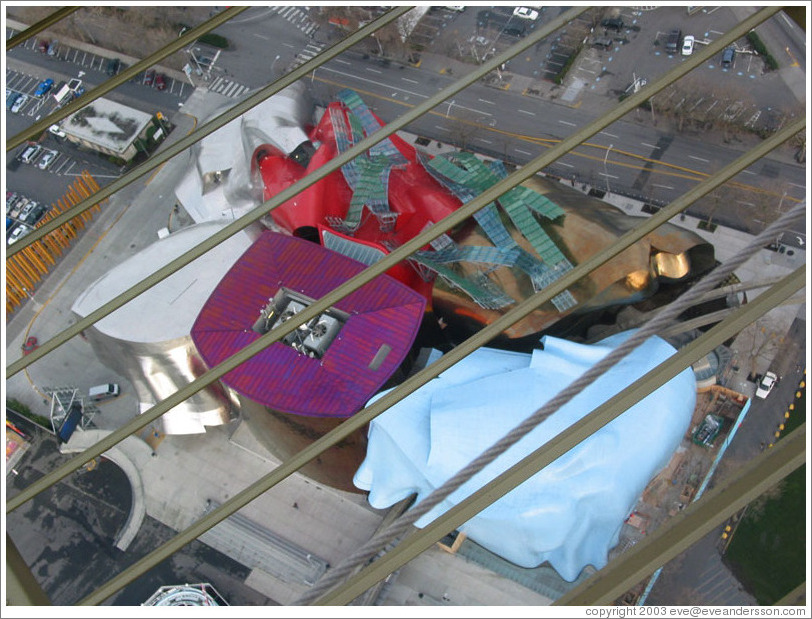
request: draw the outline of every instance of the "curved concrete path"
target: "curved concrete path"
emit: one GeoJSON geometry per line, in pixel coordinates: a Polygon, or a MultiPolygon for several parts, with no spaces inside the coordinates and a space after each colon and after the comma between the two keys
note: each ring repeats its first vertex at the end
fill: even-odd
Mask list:
{"type": "MultiPolygon", "coordinates": [[[[152,449],[146,442],[134,436],[129,436],[102,455],[116,464],[126,475],[130,483],[132,494],[132,502],[130,512],[126,522],[116,538],[115,546],[124,551],[136,536],[146,514],[146,504],[143,483],[140,471],[144,461],[149,461],[152,455],[152,449]]],[[[93,429],[84,431],[80,430],[75,431],[68,442],[60,446],[61,453],[79,453],[90,447],[112,432],[106,430],[93,429]]]]}

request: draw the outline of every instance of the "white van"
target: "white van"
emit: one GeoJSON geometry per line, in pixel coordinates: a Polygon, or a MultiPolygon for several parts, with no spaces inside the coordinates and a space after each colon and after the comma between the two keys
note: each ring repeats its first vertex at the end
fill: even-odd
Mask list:
{"type": "Polygon", "coordinates": [[[119,395],[120,391],[119,385],[114,383],[98,385],[90,388],[88,393],[90,401],[97,402],[117,397],[119,395]]]}
{"type": "Polygon", "coordinates": [[[38,145],[33,145],[26,148],[21,157],[21,161],[27,164],[31,163],[38,157],[42,150],[42,147],[38,145]]]}

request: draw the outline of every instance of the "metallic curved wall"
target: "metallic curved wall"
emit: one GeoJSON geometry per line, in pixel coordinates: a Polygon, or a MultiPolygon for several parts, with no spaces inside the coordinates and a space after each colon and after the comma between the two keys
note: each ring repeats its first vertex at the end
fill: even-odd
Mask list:
{"type": "MultiPolygon", "coordinates": [[[[206,369],[199,357],[190,336],[160,342],[140,343],[117,339],[92,328],[84,333],[100,360],[130,381],[137,395],[142,411],[169,396],[198,377],[206,369]]],[[[215,382],[179,405],[171,409],[160,418],[164,434],[188,434],[205,432],[205,426],[222,425],[237,419],[237,409],[228,392],[219,382],[215,382]]]]}

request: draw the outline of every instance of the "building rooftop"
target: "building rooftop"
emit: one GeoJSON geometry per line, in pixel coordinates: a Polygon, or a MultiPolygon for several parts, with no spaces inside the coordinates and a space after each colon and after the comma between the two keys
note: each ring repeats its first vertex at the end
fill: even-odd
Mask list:
{"type": "Polygon", "coordinates": [[[63,130],[71,136],[94,143],[109,150],[123,153],[150,121],[151,115],[104,98],[100,98],[66,118],[62,125],[63,130]]]}
{"type": "MultiPolygon", "coordinates": [[[[253,357],[222,378],[226,384],[248,398],[279,411],[321,417],[345,417],[356,413],[397,369],[408,353],[422,321],[425,305],[424,297],[386,275],[380,276],[338,302],[335,306],[253,357]]],[[[206,302],[191,330],[192,339],[205,362],[212,367],[232,355],[363,270],[365,265],[305,240],[268,231],[261,236],[226,275],[206,302]]]]}

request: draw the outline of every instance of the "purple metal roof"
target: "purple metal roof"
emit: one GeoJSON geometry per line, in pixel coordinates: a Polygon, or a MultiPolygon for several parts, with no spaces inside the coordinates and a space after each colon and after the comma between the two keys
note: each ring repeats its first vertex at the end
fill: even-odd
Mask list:
{"type": "MultiPolygon", "coordinates": [[[[377,392],[405,358],[418,331],[425,308],[425,298],[389,276],[383,274],[338,302],[334,307],[350,316],[322,358],[310,358],[279,340],[223,377],[223,382],[246,397],[279,411],[318,417],[348,417],[361,409],[369,398],[377,392]],[[369,366],[384,344],[392,349],[376,370],[369,366]]],[[[260,337],[252,328],[262,309],[281,287],[317,300],[365,268],[363,264],[308,241],[267,231],[248,249],[220,282],[203,307],[192,328],[191,335],[199,353],[211,368],[260,337]]]]}

